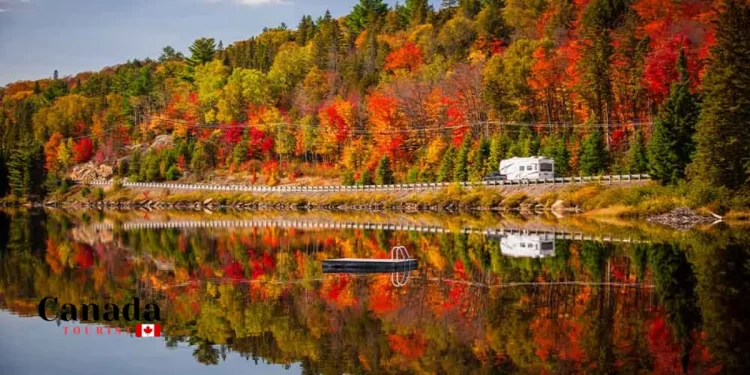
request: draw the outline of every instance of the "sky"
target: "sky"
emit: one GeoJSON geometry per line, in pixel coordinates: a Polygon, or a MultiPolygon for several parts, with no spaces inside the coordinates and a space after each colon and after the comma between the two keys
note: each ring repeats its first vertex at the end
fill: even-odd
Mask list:
{"type": "Polygon", "coordinates": [[[260,33],[264,27],[273,27],[285,22],[289,28],[295,28],[303,15],[309,14],[316,18],[323,15],[328,8],[335,18],[347,14],[358,0],[0,0],[0,86],[16,81],[51,77],[56,69],[61,77],[84,71],[94,71],[134,59],[157,58],[164,46],[170,45],[184,53],[193,40],[202,37],[212,37],[223,42],[225,47],[234,41],[247,39],[260,33]]]}

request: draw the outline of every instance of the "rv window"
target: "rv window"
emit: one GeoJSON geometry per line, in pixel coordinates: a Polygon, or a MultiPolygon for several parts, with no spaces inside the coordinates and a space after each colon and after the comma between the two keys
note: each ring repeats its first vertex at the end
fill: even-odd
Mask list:
{"type": "Polygon", "coordinates": [[[540,165],[540,170],[546,172],[550,172],[553,170],[552,166],[553,165],[548,163],[544,163],[540,165]]]}
{"type": "Polygon", "coordinates": [[[520,166],[519,170],[522,171],[524,171],[524,166],[520,166]]]}
{"type": "Polygon", "coordinates": [[[533,165],[529,165],[527,168],[527,170],[533,170],[534,168],[534,166],[533,165]]]}
{"type": "Polygon", "coordinates": [[[541,250],[554,250],[554,242],[550,241],[551,242],[544,242],[543,241],[541,250]]]}
{"type": "Polygon", "coordinates": [[[525,243],[520,243],[520,247],[525,248],[525,243]]]}

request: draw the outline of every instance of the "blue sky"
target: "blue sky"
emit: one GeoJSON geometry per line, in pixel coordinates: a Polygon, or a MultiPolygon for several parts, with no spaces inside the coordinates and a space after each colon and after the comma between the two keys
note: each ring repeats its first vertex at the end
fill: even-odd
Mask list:
{"type": "MultiPolygon", "coordinates": [[[[89,0],[0,0],[0,86],[15,81],[51,77],[55,68],[63,76],[110,66],[135,58],[158,57],[163,47],[169,45],[184,52],[194,39],[201,37],[213,37],[227,45],[234,41],[248,38],[261,32],[264,27],[272,27],[284,22],[291,28],[296,27],[302,15],[311,14],[315,19],[329,9],[334,16],[346,15],[358,0],[89,0]]],[[[431,1],[439,5],[439,0],[431,1]]]]}

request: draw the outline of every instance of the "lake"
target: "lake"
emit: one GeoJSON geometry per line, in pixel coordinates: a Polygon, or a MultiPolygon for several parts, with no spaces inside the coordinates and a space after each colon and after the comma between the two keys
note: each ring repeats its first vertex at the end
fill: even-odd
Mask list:
{"type": "Polygon", "coordinates": [[[170,373],[257,373],[261,374],[420,373],[454,374],[497,373],[743,373],[750,365],[750,230],[720,224],[684,233],[637,222],[595,222],[576,217],[569,218],[480,215],[405,215],[321,213],[280,213],[15,210],[0,213],[0,374],[101,373],[125,374],[168,369],[170,373]],[[37,305],[47,295],[72,304],[125,305],[136,298],[159,305],[161,338],[137,338],[133,333],[139,321],[44,321],[39,315],[37,305]],[[418,263],[418,269],[376,274],[331,274],[322,272],[322,261],[334,258],[390,258],[393,246],[404,246],[418,263]]]}

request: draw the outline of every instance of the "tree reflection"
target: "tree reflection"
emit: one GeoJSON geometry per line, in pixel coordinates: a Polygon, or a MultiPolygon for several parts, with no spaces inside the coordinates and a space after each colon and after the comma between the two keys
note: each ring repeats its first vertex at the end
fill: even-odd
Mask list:
{"type": "MultiPolygon", "coordinates": [[[[550,373],[672,373],[676,372],[735,373],[750,366],[748,335],[750,309],[742,299],[750,290],[750,258],[747,233],[719,230],[713,233],[690,233],[675,241],[640,245],[556,240],[554,257],[532,258],[502,256],[500,242],[479,234],[438,234],[348,230],[344,231],[259,228],[180,230],[87,231],[86,226],[52,215],[20,213],[0,217],[0,238],[8,238],[0,260],[0,307],[24,315],[33,315],[40,296],[53,295],[71,303],[125,301],[135,296],[156,300],[162,309],[165,346],[191,345],[196,362],[218,365],[232,352],[251,360],[288,365],[299,362],[304,373],[550,373]],[[393,244],[404,244],[420,262],[420,269],[412,273],[407,287],[395,288],[387,276],[322,275],[320,260],[342,256],[386,256],[393,244]]],[[[115,322],[124,326],[136,322],[115,322]]]]}

